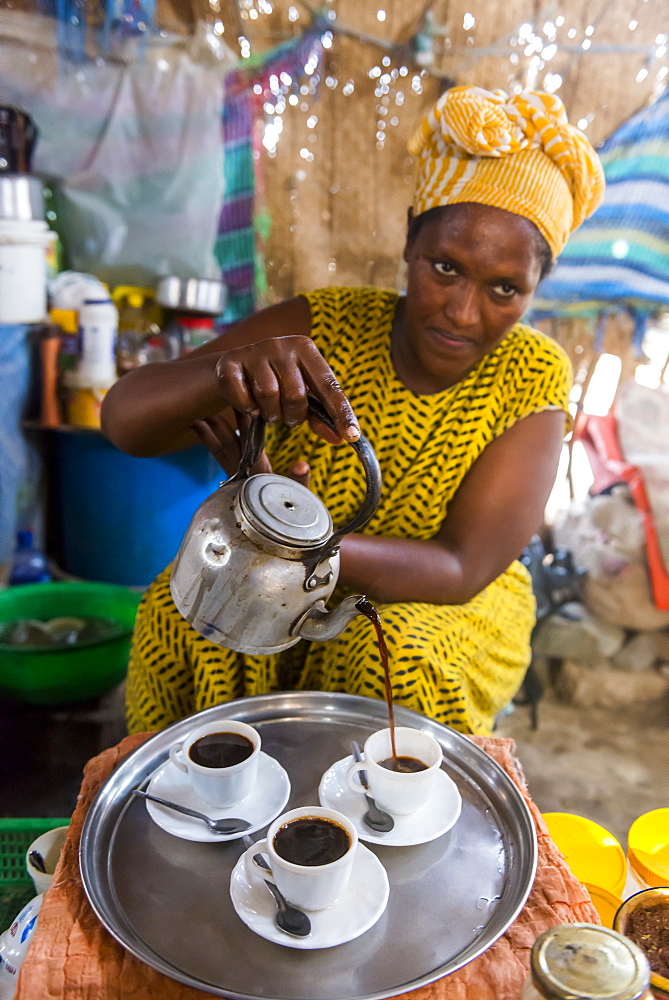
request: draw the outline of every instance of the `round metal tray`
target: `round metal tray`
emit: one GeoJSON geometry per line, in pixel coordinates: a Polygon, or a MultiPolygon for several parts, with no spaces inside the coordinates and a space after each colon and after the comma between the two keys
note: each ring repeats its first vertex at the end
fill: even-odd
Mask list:
{"type": "Polygon", "coordinates": [[[242,1000],[370,1000],[401,994],[453,972],[486,950],[518,916],[533,883],[537,859],[536,834],[531,815],[517,787],[501,767],[466,737],[405,708],[395,707],[396,723],[430,731],[444,748],[444,768],[457,784],[463,799],[461,816],[450,832],[427,844],[409,847],[387,847],[368,844],[385,866],[390,882],[389,906],[378,922],[359,938],[331,949],[307,951],[285,948],[256,936],[236,915],[229,896],[230,873],[244,848],[240,839],[219,844],[191,842],[172,837],[151,821],[144,803],[129,793],[145,783],[167,757],[169,746],[200,723],[233,718],[255,725],[261,734],[265,752],[278,759],[290,775],[292,790],[287,807],[317,803],[320,776],[336,761],[347,755],[351,738],[363,744],[370,732],[387,725],[386,707],[382,701],[340,694],[300,692],[248,698],[212,708],[179,722],[149,739],[117,768],[99,792],[86,817],[80,847],[81,874],[88,899],[105,928],[135,956],[169,977],[212,994],[242,1000]]]}

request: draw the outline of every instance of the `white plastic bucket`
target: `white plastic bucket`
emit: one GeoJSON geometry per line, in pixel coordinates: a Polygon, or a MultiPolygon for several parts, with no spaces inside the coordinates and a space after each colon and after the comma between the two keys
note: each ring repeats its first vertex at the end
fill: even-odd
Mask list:
{"type": "Polygon", "coordinates": [[[48,229],[46,222],[37,220],[28,221],[0,220],[0,324],[43,322],[47,314],[47,254],[53,245],[57,235],[48,229]]]}

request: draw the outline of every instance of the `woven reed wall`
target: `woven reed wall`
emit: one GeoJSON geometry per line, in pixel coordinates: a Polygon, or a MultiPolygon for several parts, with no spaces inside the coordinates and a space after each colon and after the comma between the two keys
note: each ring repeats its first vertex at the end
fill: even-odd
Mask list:
{"type": "MultiPolygon", "coordinates": [[[[273,222],[266,248],[270,300],[281,299],[299,290],[337,283],[396,285],[412,184],[412,165],[405,145],[418,121],[440,93],[443,76],[460,83],[507,89],[519,84],[542,87],[548,72],[561,74],[564,82],[558,91],[573,122],[588,119],[586,133],[596,146],[653,96],[666,55],[656,56],[658,33],[667,29],[667,0],[561,0],[560,4],[525,0],[489,0],[485,4],[462,0],[333,0],[328,6],[338,18],[331,49],[327,50],[317,94],[283,113],[283,131],[274,156],[262,155],[266,204],[273,222]],[[574,51],[559,48],[554,57],[534,71],[522,44],[511,45],[523,23],[532,24],[536,33],[560,14],[564,19],[555,40],[574,51]],[[420,72],[407,47],[428,6],[447,35],[435,37],[434,74],[420,72]],[[378,95],[379,80],[368,75],[376,65],[389,74],[405,65],[408,75],[390,81],[388,95],[378,95]],[[397,46],[391,53],[361,38],[379,38],[397,46]],[[466,14],[476,13],[475,25],[465,29],[466,14]],[[378,146],[379,122],[388,139],[378,146]],[[314,160],[304,160],[299,150],[309,150],[314,160]],[[635,79],[645,67],[648,71],[644,81],[635,79]],[[580,47],[589,39],[594,52],[580,47]],[[307,123],[313,115],[319,120],[312,128],[307,123]],[[378,10],[385,11],[385,21],[378,21],[378,10]],[[382,67],[383,56],[390,57],[390,65],[382,67]]],[[[273,14],[235,20],[226,6],[222,8],[226,39],[231,43],[240,23],[254,50],[265,49],[293,36],[309,22],[308,10],[299,0],[273,0],[273,14]]]]}

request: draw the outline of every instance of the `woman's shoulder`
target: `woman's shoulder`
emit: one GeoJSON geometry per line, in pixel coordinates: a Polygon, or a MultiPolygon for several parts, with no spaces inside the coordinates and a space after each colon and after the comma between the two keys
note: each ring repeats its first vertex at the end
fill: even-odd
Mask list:
{"type": "Polygon", "coordinates": [[[352,287],[329,287],[306,293],[311,313],[311,334],[318,347],[332,363],[336,356],[340,361],[353,350],[359,355],[361,349],[370,350],[388,341],[398,295],[397,291],[370,286],[352,287]]]}
{"type": "Polygon", "coordinates": [[[565,351],[555,339],[539,330],[522,323],[517,323],[512,329],[500,346],[506,348],[507,352],[514,353],[520,350],[524,352],[548,359],[553,359],[560,362],[568,361],[568,357],[565,351]]]}
{"type": "Polygon", "coordinates": [[[393,289],[362,285],[364,286],[329,286],[301,293],[309,302],[312,308],[326,309],[343,313],[353,309],[367,308],[371,310],[386,307],[394,306],[399,296],[398,292],[393,289]]]}

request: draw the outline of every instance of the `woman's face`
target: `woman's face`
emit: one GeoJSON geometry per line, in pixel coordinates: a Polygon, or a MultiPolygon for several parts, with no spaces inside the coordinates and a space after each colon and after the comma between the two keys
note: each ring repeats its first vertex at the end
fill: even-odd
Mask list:
{"type": "Polygon", "coordinates": [[[459,381],[487,354],[493,351],[527,309],[540,279],[542,263],[538,247],[538,231],[528,219],[497,208],[473,203],[451,206],[425,221],[415,237],[406,242],[404,257],[408,267],[406,304],[393,333],[393,358],[400,377],[416,392],[436,392],[459,381]]]}

